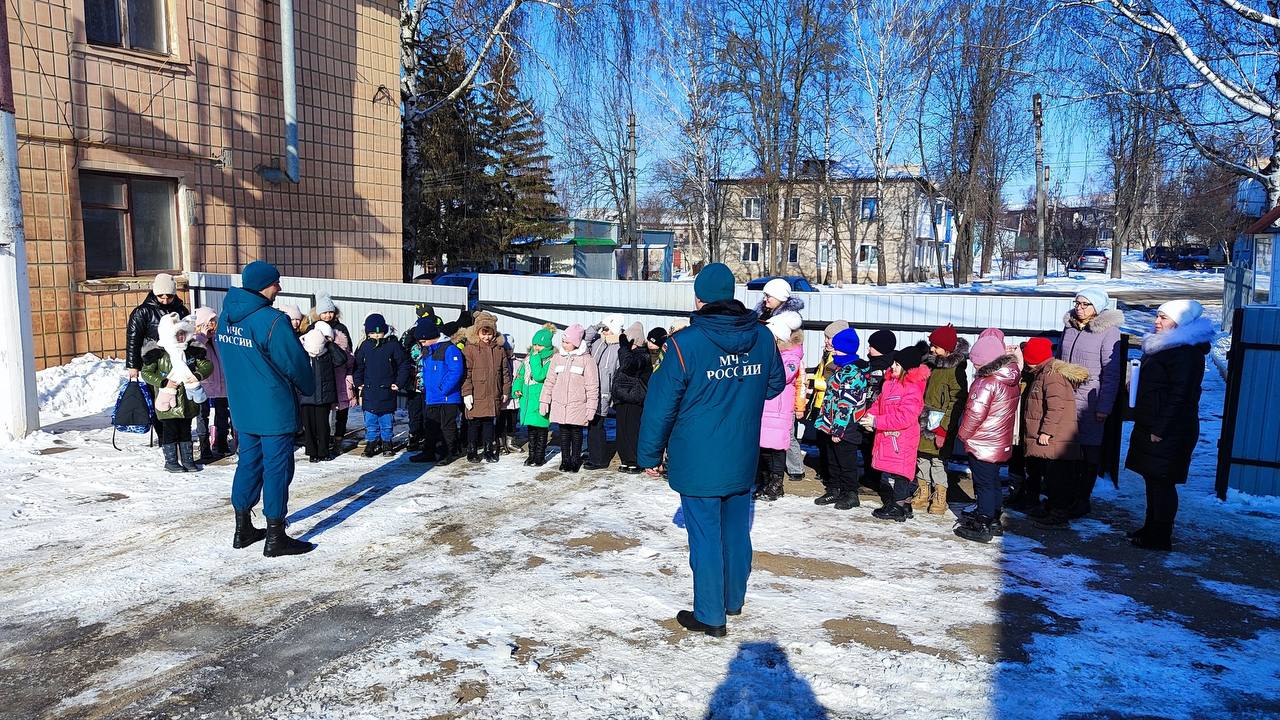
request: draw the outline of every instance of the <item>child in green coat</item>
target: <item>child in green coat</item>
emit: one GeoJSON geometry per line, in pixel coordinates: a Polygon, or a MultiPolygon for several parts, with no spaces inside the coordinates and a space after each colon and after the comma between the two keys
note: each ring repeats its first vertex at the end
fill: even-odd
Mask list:
{"type": "Polygon", "coordinates": [[[165,469],[170,472],[195,472],[201,468],[194,461],[191,431],[192,420],[198,416],[200,404],[207,399],[200,382],[212,375],[213,367],[202,348],[188,345],[194,333],[194,318],[181,318],[174,312],[160,318],[158,329],[159,343],[148,342],[144,349],[141,377],[154,389],[156,419],[165,460],[165,469]]]}
{"type": "Polygon", "coordinates": [[[541,414],[540,397],[554,351],[553,342],[554,326],[546,325],[535,334],[528,352],[528,357],[515,378],[513,385],[513,396],[518,403],[519,422],[527,426],[529,434],[528,455],[524,465],[536,467],[545,464],[550,420],[547,415],[541,414]]]}

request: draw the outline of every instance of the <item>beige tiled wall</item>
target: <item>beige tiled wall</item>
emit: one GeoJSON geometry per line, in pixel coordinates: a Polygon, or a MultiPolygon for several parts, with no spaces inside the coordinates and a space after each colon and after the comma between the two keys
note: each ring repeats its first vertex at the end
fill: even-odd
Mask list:
{"type": "Polygon", "coordinates": [[[266,258],[289,274],[352,279],[399,280],[401,272],[401,216],[398,87],[398,5],[390,0],[296,0],[295,7],[301,183],[272,185],[255,173],[256,166],[284,166],[284,145],[278,3],[225,0],[170,0],[175,52],[167,58],[85,44],[82,0],[16,0],[8,5],[36,351],[39,366],[61,363],[78,353],[122,354],[126,314],[145,294],[149,279],[85,285],[77,177],[85,169],[167,176],[178,181],[182,268],[231,273],[252,259],[266,258]]]}

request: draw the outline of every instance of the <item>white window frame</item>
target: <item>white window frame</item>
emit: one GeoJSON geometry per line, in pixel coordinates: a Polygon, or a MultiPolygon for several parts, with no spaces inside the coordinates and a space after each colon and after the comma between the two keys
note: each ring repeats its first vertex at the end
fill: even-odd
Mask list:
{"type": "Polygon", "coordinates": [[[878,249],[876,245],[867,243],[859,244],[858,265],[863,266],[870,266],[878,264],[878,249]]]}
{"type": "Polygon", "coordinates": [[[784,219],[798,219],[802,211],[802,200],[798,197],[792,197],[790,198],[785,198],[783,203],[784,209],[784,219]]]}
{"type": "Polygon", "coordinates": [[[548,255],[531,255],[529,258],[529,270],[530,274],[551,274],[552,258],[548,255]]]}
{"type": "MultiPolygon", "coordinates": [[[[833,195],[830,199],[835,208],[835,220],[841,220],[844,218],[846,210],[848,197],[841,195],[833,195]]],[[[826,198],[824,198],[821,204],[820,211],[823,220],[827,220],[831,219],[831,212],[826,198]]]]}
{"type": "Polygon", "coordinates": [[[740,257],[742,262],[759,262],[760,252],[760,243],[757,241],[743,241],[742,245],[742,249],[740,257]]]}
{"type": "Polygon", "coordinates": [[[789,264],[799,264],[799,243],[791,242],[788,247],[788,260],[789,264]]]}
{"type": "Polygon", "coordinates": [[[742,201],[742,214],[744,219],[751,220],[758,220],[762,218],[763,204],[763,198],[756,196],[744,197],[742,201]],[[754,206],[754,214],[751,212],[754,206]]]}
{"type": "MultiPolygon", "coordinates": [[[[88,12],[87,6],[81,8],[85,21],[84,34],[88,44],[104,47],[113,47],[162,56],[174,56],[177,39],[174,32],[175,20],[175,8],[172,0],[154,0],[163,13],[161,25],[164,48],[158,49],[133,45],[130,41],[129,18],[130,13],[128,7],[131,0],[109,0],[116,4],[118,43],[89,41],[88,12]]],[[[87,0],[73,0],[84,4],[87,0]]]]}

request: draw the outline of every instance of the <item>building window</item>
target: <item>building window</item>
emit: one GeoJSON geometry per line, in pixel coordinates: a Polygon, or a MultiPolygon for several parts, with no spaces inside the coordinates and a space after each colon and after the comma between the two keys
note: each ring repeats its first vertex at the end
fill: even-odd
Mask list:
{"type": "Polygon", "coordinates": [[[84,0],[86,36],[90,43],[135,49],[164,54],[170,54],[168,34],[167,0],[84,0]]]}
{"type": "Polygon", "coordinates": [[[762,215],[762,199],[758,197],[749,197],[743,199],[743,219],[761,219],[762,215]]]}
{"type": "Polygon", "coordinates": [[[801,198],[788,198],[784,200],[784,206],[785,210],[784,215],[786,219],[794,219],[799,218],[801,211],[801,198]]]}
{"type": "Polygon", "coordinates": [[[934,202],[933,209],[933,222],[936,226],[942,224],[945,210],[943,202],[934,202]]]}
{"type": "Polygon", "coordinates": [[[176,182],[170,180],[86,173],[81,173],[80,180],[86,278],[126,276],[177,270],[177,229],[176,182]]]}
{"type": "Polygon", "coordinates": [[[535,255],[530,257],[529,262],[529,272],[532,274],[551,274],[551,257],[544,255],[535,255]]]}
{"type": "Polygon", "coordinates": [[[741,260],[744,262],[759,262],[760,246],[759,242],[743,242],[742,249],[741,260]]]}
{"type": "Polygon", "coordinates": [[[861,198],[861,203],[860,218],[863,220],[874,220],[878,214],[878,198],[873,197],[865,197],[861,198]]]}
{"type": "Polygon", "coordinates": [[[790,243],[788,247],[788,262],[792,264],[798,264],[799,260],[798,253],[798,249],[799,245],[796,243],[790,243]]]}
{"type": "Polygon", "coordinates": [[[864,245],[859,245],[859,254],[858,261],[860,265],[874,265],[878,263],[878,248],[874,245],[864,245]]]}
{"type": "Polygon", "coordinates": [[[830,206],[825,198],[821,203],[820,210],[821,216],[825,219],[831,219],[834,214],[834,219],[839,220],[844,217],[847,198],[842,196],[832,196],[830,199],[830,206]]]}

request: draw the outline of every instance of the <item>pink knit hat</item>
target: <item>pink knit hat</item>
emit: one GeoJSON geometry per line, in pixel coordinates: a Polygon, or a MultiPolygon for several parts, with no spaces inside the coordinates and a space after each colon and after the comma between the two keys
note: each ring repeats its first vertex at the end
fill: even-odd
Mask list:
{"type": "Polygon", "coordinates": [[[579,324],[575,323],[567,328],[563,331],[563,340],[572,344],[576,347],[581,345],[585,336],[585,329],[579,324]]]}
{"type": "Polygon", "coordinates": [[[207,306],[203,306],[196,309],[194,313],[196,325],[202,325],[217,317],[217,312],[207,306]]]}
{"type": "Polygon", "coordinates": [[[1005,344],[1005,336],[1001,330],[994,328],[988,328],[982,332],[970,351],[970,358],[976,367],[981,367],[995,361],[1006,353],[1005,344]]]}

